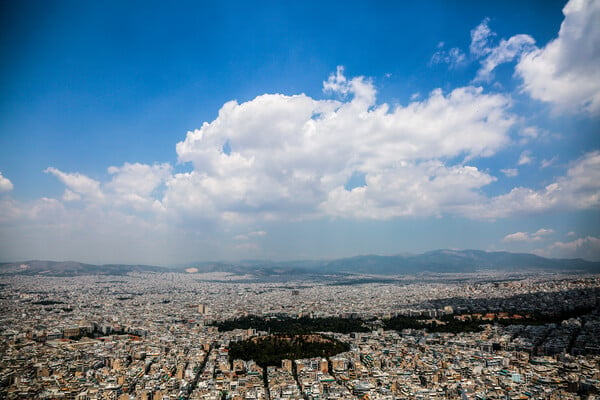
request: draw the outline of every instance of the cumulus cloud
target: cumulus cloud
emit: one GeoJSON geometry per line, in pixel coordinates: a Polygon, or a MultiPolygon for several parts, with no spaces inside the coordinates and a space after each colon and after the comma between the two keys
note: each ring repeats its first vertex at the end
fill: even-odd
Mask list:
{"type": "MultiPolygon", "coordinates": [[[[368,219],[387,219],[404,216],[435,216],[455,214],[472,218],[499,218],[533,212],[597,208],[600,202],[600,152],[590,152],[571,164],[566,174],[542,189],[516,187],[508,193],[488,198],[480,190],[498,179],[469,163],[476,158],[491,156],[510,143],[509,133],[517,120],[510,112],[511,99],[501,94],[485,94],[481,88],[468,86],[445,93],[438,89],[418,101],[392,108],[386,104],[377,104],[375,86],[365,77],[346,78],[341,67],[323,83],[323,90],[338,100],[318,100],[303,94],[298,95],[266,94],[241,104],[231,101],[224,104],[216,119],[187,134],[176,146],[179,163],[191,163],[192,171],[174,174],[170,164],[127,164],[107,169],[112,178],[104,184],[79,173],[66,173],[51,167],[45,171],[57,176],[67,187],[62,200],[94,203],[117,209],[149,212],[158,221],[175,221],[191,225],[198,222],[251,223],[262,220],[319,218],[325,216],[368,219]],[[361,176],[361,185],[350,184],[355,176],[361,176]],[[462,162],[449,162],[461,157],[462,162]]],[[[531,152],[523,151],[519,161],[520,166],[532,162],[531,152]]],[[[509,177],[518,175],[518,169],[503,169],[502,173],[509,177]]],[[[245,237],[259,236],[249,233],[245,237]]]]}
{"type": "Polygon", "coordinates": [[[172,168],[168,163],[151,165],[136,163],[132,164],[126,163],[120,167],[112,166],[108,168],[108,172],[112,175],[112,179],[105,187],[113,193],[115,202],[122,205],[128,205],[137,209],[150,208],[156,199],[152,195],[158,187],[169,179],[171,175],[172,168]]]}
{"type": "Polygon", "coordinates": [[[504,242],[518,242],[527,241],[531,240],[530,235],[526,232],[517,232],[510,234],[506,235],[503,239],[504,242]]]}
{"type": "Polygon", "coordinates": [[[405,163],[392,170],[382,171],[366,176],[366,186],[358,187],[349,191],[339,186],[330,191],[326,201],[320,205],[325,214],[351,218],[372,219],[387,219],[400,216],[428,216],[433,215],[440,216],[446,212],[450,212],[455,205],[469,203],[477,200],[478,194],[475,190],[492,182],[496,179],[472,166],[457,166],[449,167],[438,161],[430,161],[421,163],[405,163]]]}
{"type": "Polygon", "coordinates": [[[478,218],[501,218],[510,216],[553,211],[565,211],[589,209],[600,209],[600,150],[587,153],[571,163],[565,175],[558,178],[553,182],[538,190],[522,187],[516,187],[508,193],[487,199],[479,204],[471,204],[464,207],[460,211],[463,215],[478,218]]]}
{"type": "Polygon", "coordinates": [[[150,194],[165,180],[170,176],[172,167],[166,163],[162,164],[148,165],[137,163],[132,164],[126,163],[120,167],[112,166],[108,168],[108,172],[114,177],[107,186],[112,189],[117,193],[122,194],[128,194],[133,193],[145,196],[150,194]]]}
{"type": "MultiPolygon", "coordinates": [[[[406,216],[432,216],[453,215],[488,219],[559,210],[597,209],[600,205],[600,152],[589,152],[571,164],[566,173],[541,189],[517,187],[508,193],[486,198],[482,189],[498,179],[475,165],[478,159],[495,155],[511,143],[510,134],[519,120],[510,112],[511,100],[507,95],[485,93],[482,88],[473,86],[461,87],[448,92],[437,89],[403,106],[378,105],[376,88],[370,79],[363,77],[346,78],[341,67],[322,84],[326,99],[322,100],[305,95],[264,94],[244,103],[231,101],[224,104],[215,119],[190,132],[176,146],[178,162],[191,164],[191,171],[174,173],[172,165],[129,163],[108,168],[109,179],[103,182],[76,172],[65,172],[51,166],[44,171],[58,178],[66,187],[61,199],[42,199],[24,204],[4,196],[0,196],[0,218],[5,226],[21,226],[21,237],[51,237],[57,242],[68,239],[76,246],[100,237],[98,249],[119,248],[123,238],[139,239],[138,243],[157,242],[151,250],[139,252],[165,260],[175,255],[160,251],[167,248],[178,251],[177,260],[193,251],[199,241],[211,248],[219,246],[222,238],[209,237],[202,230],[214,232],[216,224],[230,225],[240,223],[235,229],[221,230],[226,240],[235,239],[242,247],[258,240],[267,233],[252,227],[261,226],[260,221],[320,218],[387,219],[406,216]],[[176,243],[165,243],[165,236],[183,238],[176,243]]],[[[541,230],[531,233],[519,232],[506,236],[505,241],[540,240],[552,232],[541,230]]],[[[480,32],[478,50],[491,55],[482,44],[487,34],[480,32]]],[[[504,169],[505,176],[517,175],[517,169],[504,169]]],[[[523,152],[521,159],[531,158],[531,153],[523,152]]]]}
{"type": "Polygon", "coordinates": [[[490,30],[489,25],[489,18],[485,18],[480,24],[471,31],[470,53],[476,57],[482,57],[488,55],[491,51],[490,39],[495,36],[495,33],[490,30]]]}
{"type": "Polygon", "coordinates": [[[522,90],[535,99],[552,104],[560,111],[580,112],[596,116],[600,113],[600,26],[597,22],[600,18],[600,2],[593,0],[570,0],[563,9],[564,18],[557,37],[542,47],[537,47],[534,38],[526,34],[518,34],[498,41],[496,33],[489,27],[490,19],[486,18],[472,30],[468,56],[458,48],[453,48],[446,52],[443,41],[438,46],[438,51],[433,54],[429,64],[446,63],[453,67],[475,61],[479,62],[481,66],[472,82],[490,82],[493,78],[495,69],[502,64],[516,61],[515,75],[523,81],[522,90]]]}
{"type": "Polygon", "coordinates": [[[554,230],[550,229],[542,228],[537,231],[532,233],[524,232],[518,232],[511,234],[506,235],[503,239],[504,242],[531,242],[540,241],[554,233],[554,230]]]}
{"type": "Polygon", "coordinates": [[[82,197],[80,194],[76,193],[69,189],[65,189],[64,193],[63,194],[62,199],[67,202],[74,201],[78,201],[82,199],[82,197]]]}
{"type": "Polygon", "coordinates": [[[28,224],[33,224],[37,227],[49,224],[62,224],[65,220],[65,208],[59,200],[44,197],[30,202],[20,202],[12,198],[4,196],[0,198],[0,223],[10,226],[16,226],[21,223],[28,224]]]}
{"type": "Polygon", "coordinates": [[[514,60],[533,46],[535,42],[530,35],[516,35],[506,40],[502,39],[497,47],[493,48],[489,54],[481,61],[482,66],[478,71],[475,80],[488,81],[492,78],[492,73],[497,66],[504,63],[510,62],[514,60]]]}
{"type": "Polygon", "coordinates": [[[157,188],[168,180],[171,176],[172,167],[168,163],[162,164],[148,165],[137,163],[132,164],[126,163],[120,167],[112,166],[108,168],[108,173],[113,177],[110,181],[104,184],[85,175],[78,173],[67,173],[53,167],[47,168],[44,172],[54,175],[67,187],[63,194],[62,199],[67,202],[85,201],[87,205],[100,205],[112,207],[129,207],[139,211],[153,208],[160,197],[163,193],[155,193],[157,188]]]}
{"type": "MultiPolygon", "coordinates": [[[[213,243],[205,244],[206,240],[192,234],[171,223],[164,223],[148,215],[119,209],[106,204],[99,206],[95,202],[90,206],[72,205],[58,199],[44,198],[26,202],[21,202],[8,198],[0,198],[0,234],[3,238],[3,257],[11,259],[27,259],[32,258],[55,259],[77,259],[85,262],[132,263],[171,263],[175,260],[190,261],[195,259],[193,254],[198,247],[217,248],[213,243]]],[[[83,198],[84,202],[90,201],[83,198]]]]}
{"type": "Polygon", "coordinates": [[[514,177],[518,176],[519,172],[518,169],[512,168],[508,168],[510,169],[501,169],[501,171],[505,176],[510,177],[514,177]]]}
{"type": "Polygon", "coordinates": [[[522,136],[524,142],[528,140],[535,139],[539,137],[540,135],[540,129],[536,127],[530,126],[527,127],[520,131],[520,135],[522,136]]]}
{"type": "Polygon", "coordinates": [[[592,261],[600,261],[600,238],[590,236],[578,239],[568,242],[556,242],[546,248],[538,249],[534,252],[538,254],[549,257],[566,258],[581,258],[592,261]]]}
{"type": "Polygon", "coordinates": [[[545,129],[540,128],[536,126],[528,126],[518,132],[520,137],[518,144],[524,145],[531,142],[535,140],[538,141],[548,142],[551,140],[561,139],[563,136],[557,133],[549,131],[545,129]]]}
{"type": "Polygon", "coordinates": [[[493,72],[498,65],[512,61],[520,57],[534,48],[535,41],[531,36],[523,34],[518,34],[507,39],[503,39],[496,45],[492,44],[493,39],[496,35],[489,27],[489,19],[485,18],[476,28],[471,31],[471,37],[470,52],[473,57],[480,60],[481,67],[478,71],[474,81],[490,81],[493,77],[493,72]]]}
{"type": "Polygon", "coordinates": [[[537,237],[543,237],[551,235],[555,232],[553,231],[555,230],[551,229],[542,228],[540,229],[534,233],[533,234],[532,236],[537,237]]]}
{"type": "Polygon", "coordinates": [[[370,81],[361,76],[353,78],[349,80],[345,77],[343,66],[338,66],[336,73],[329,76],[328,80],[323,82],[323,91],[326,93],[330,93],[339,95],[343,97],[350,95],[354,96],[351,103],[356,108],[362,109],[374,105],[376,96],[376,90],[370,81]]]}
{"type": "Polygon", "coordinates": [[[533,161],[532,152],[528,150],[526,150],[521,153],[521,154],[518,161],[518,165],[524,165],[531,164],[533,161]]]}
{"type": "Polygon", "coordinates": [[[516,74],[523,79],[523,90],[536,99],[553,104],[559,109],[598,115],[600,111],[600,43],[600,2],[593,0],[570,0],[563,9],[564,18],[557,37],[545,46],[529,52],[522,57],[516,67],[516,74]]]}
{"type": "Polygon", "coordinates": [[[477,190],[496,179],[474,167],[466,165],[447,165],[441,160],[461,156],[468,159],[493,155],[510,141],[508,132],[515,120],[508,110],[511,104],[510,97],[498,94],[486,94],[478,87],[463,87],[446,94],[437,89],[422,100],[391,109],[387,104],[376,105],[376,90],[371,81],[363,77],[346,78],[341,67],[323,85],[324,92],[342,100],[316,100],[305,95],[288,96],[279,94],[261,95],[246,103],[228,102],[220,109],[217,119],[190,133],[176,146],[179,162],[191,162],[194,168],[192,172],[174,175],[168,182],[163,204],[168,208],[177,208],[200,216],[227,212],[235,218],[250,214],[270,218],[285,216],[299,218],[323,215],[354,215],[344,210],[351,202],[362,201],[369,206],[355,212],[366,218],[389,218],[402,215],[435,214],[462,199],[472,198],[477,190]],[[358,191],[348,191],[344,186],[359,171],[368,184],[358,191]],[[453,197],[440,194],[445,188],[455,188],[453,197]],[[418,205],[414,198],[427,199],[418,205]],[[222,150],[227,143],[228,153],[222,150]],[[408,196],[408,187],[414,196],[408,196]]]}
{"type": "Polygon", "coordinates": [[[43,172],[52,174],[56,177],[68,188],[70,192],[65,194],[66,197],[72,199],[75,195],[87,198],[96,201],[102,201],[104,198],[104,194],[100,188],[100,182],[79,173],[66,173],[53,167],[49,167],[43,172]]]}
{"type": "Polygon", "coordinates": [[[3,176],[1,172],[0,173],[0,193],[4,192],[8,192],[12,190],[13,189],[13,185],[11,181],[7,178],[3,176]]]}

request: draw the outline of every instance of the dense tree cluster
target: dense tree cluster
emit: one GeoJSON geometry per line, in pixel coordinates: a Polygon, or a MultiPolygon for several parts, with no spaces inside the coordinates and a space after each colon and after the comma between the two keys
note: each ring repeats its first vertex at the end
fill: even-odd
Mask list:
{"type": "Polygon", "coordinates": [[[588,314],[599,312],[597,308],[590,306],[578,306],[568,310],[563,310],[552,315],[540,312],[535,312],[525,318],[520,319],[510,318],[497,320],[497,322],[503,325],[513,325],[517,324],[524,325],[542,325],[550,323],[560,324],[563,321],[572,318],[577,318],[585,316],[588,314]]]}
{"type": "Polygon", "coordinates": [[[441,323],[432,322],[424,320],[420,317],[397,316],[392,318],[384,320],[383,323],[384,329],[391,330],[395,330],[399,331],[403,329],[425,329],[430,332],[448,332],[452,333],[467,332],[476,332],[482,330],[480,326],[483,322],[479,321],[462,321],[456,320],[451,316],[441,317],[441,323]]]}
{"type": "Polygon", "coordinates": [[[229,351],[230,359],[254,360],[259,365],[264,368],[267,366],[280,366],[283,359],[297,359],[317,357],[329,357],[349,350],[349,345],[329,337],[318,335],[271,335],[263,337],[256,337],[246,340],[230,344],[229,351]]]}
{"type": "Polygon", "coordinates": [[[382,327],[387,330],[424,329],[430,332],[446,332],[450,333],[471,332],[477,332],[482,330],[482,325],[498,323],[504,325],[540,325],[550,323],[559,323],[565,319],[580,317],[595,311],[594,307],[574,307],[573,309],[561,311],[552,315],[536,312],[530,314],[524,313],[518,313],[519,317],[514,317],[493,318],[488,320],[478,319],[456,319],[454,314],[440,317],[436,321],[422,316],[404,316],[400,315],[387,319],[371,321],[366,321],[361,319],[332,317],[326,318],[291,318],[287,317],[275,318],[267,318],[255,316],[243,317],[213,324],[221,331],[230,331],[236,329],[247,329],[251,328],[275,334],[298,335],[320,332],[334,332],[346,334],[356,332],[368,332],[378,327],[382,327]]]}
{"type": "Polygon", "coordinates": [[[323,318],[310,318],[306,317],[298,318],[264,318],[256,316],[249,316],[221,322],[213,324],[221,331],[230,331],[236,329],[247,329],[252,328],[261,331],[280,334],[297,335],[318,332],[335,332],[340,333],[367,332],[371,330],[362,319],[337,318],[335,317],[323,318]]]}

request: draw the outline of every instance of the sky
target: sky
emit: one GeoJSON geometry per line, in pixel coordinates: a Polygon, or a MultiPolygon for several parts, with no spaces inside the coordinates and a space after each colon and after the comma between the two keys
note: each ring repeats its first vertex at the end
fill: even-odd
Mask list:
{"type": "Polygon", "coordinates": [[[106,263],[181,264],[212,260],[270,259],[277,260],[337,258],[365,254],[419,253],[437,249],[473,249],[535,253],[543,256],[600,260],[600,23],[600,0],[479,2],[475,1],[408,1],[196,2],[114,1],[98,2],[25,0],[0,4],[0,261],[43,259],[106,263]]]}

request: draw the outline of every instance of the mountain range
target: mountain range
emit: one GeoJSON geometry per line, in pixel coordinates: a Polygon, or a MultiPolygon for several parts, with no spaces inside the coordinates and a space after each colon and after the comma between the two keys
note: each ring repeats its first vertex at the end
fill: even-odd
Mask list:
{"type": "Polygon", "coordinates": [[[437,250],[420,254],[383,256],[377,255],[367,255],[329,260],[305,260],[280,262],[257,260],[248,260],[237,262],[200,262],[172,268],[147,265],[110,264],[96,265],[70,261],[42,261],[38,260],[0,264],[0,275],[35,275],[58,276],[101,275],[123,275],[134,272],[157,273],[224,272],[236,275],[248,275],[256,279],[277,276],[282,277],[321,276],[342,274],[413,275],[427,272],[436,273],[468,273],[486,270],[511,272],[527,270],[537,270],[578,273],[600,273],[600,262],[587,261],[582,259],[551,259],[527,253],[489,252],[477,250],[437,250]]]}

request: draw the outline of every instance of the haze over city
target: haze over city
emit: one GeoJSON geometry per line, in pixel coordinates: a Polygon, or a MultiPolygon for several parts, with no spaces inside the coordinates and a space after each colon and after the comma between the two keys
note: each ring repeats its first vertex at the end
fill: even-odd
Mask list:
{"type": "Polygon", "coordinates": [[[575,0],[565,1],[449,2],[176,2],[5,2],[2,6],[2,102],[0,122],[0,260],[9,261],[37,259],[164,265],[211,260],[267,259],[278,260],[335,258],[364,254],[388,255],[442,249],[506,250],[555,257],[600,260],[600,124],[600,2],[575,0]]]}

